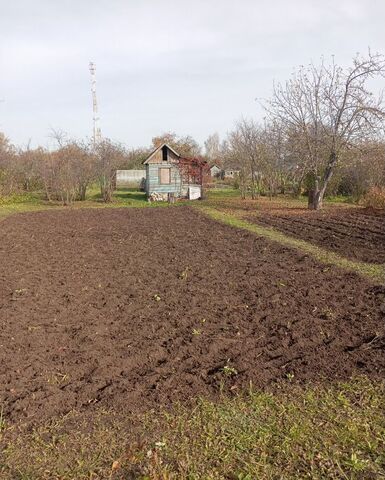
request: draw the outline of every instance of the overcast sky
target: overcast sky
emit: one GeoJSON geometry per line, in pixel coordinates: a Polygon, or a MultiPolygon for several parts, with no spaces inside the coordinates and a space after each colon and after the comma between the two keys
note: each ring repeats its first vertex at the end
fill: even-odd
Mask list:
{"type": "Polygon", "coordinates": [[[208,135],[217,131],[222,138],[241,115],[262,118],[263,113],[254,98],[270,96],[273,80],[286,80],[296,66],[334,54],[338,63],[347,65],[356,52],[365,53],[370,46],[373,51],[385,53],[385,0],[84,0],[0,0],[0,129],[17,144],[24,145],[31,139],[33,145],[48,145],[50,128],[61,129],[76,138],[92,135],[92,104],[88,66],[90,59],[97,64],[97,90],[102,134],[131,147],[150,144],[152,137],[166,131],[174,131],[182,135],[191,135],[202,143],[208,135]]]}

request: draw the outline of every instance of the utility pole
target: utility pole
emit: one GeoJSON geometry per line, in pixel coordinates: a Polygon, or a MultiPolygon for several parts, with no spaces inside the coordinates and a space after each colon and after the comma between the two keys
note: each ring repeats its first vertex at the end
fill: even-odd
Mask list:
{"type": "Polygon", "coordinates": [[[94,149],[101,140],[101,131],[99,125],[98,108],[97,104],[96,87],[96,67],[94,63],[90,61],[89,65],[89,69],[91,74],[91,87],[93,103],[93,143],[94,149]]]}

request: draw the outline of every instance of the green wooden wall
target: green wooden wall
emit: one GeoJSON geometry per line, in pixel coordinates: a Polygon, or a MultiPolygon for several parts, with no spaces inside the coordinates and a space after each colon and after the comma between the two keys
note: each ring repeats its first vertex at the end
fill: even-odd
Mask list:
{"type": "Polygon", "coordinates": [[[160,163],[146,164],[146,190],[147,196],[154,192],[161,193],[175,193],[177,196],[182,195],[186,195],[187,191],[187,186],[183,186],[181,190],[181,178],[178,170],[175,166],[170,163],[166,162],[160,163]],[[171,168],[171,183],[166,185],[162,184],[162,186],[159,181],[159,168],[171,168]]]}

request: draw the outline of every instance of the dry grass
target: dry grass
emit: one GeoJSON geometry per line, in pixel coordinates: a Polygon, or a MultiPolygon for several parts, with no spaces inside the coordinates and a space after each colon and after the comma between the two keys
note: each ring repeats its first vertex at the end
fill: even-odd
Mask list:
{"type": "Polygon", "coordinates": [[[329,386],[300,387],[293,385],[294,379],[290,379],[273,393],[252,392],[231,399],[223,398],[218,404],[200,399],[194,408],[179,406],[168,412],[152,412],[140,417],[101,411],[91,419],[77,413],[73,413],[58,421],[40,427],[32,431],[8,432],[12,438],[2,454],[0,466],[1,479],[23,480],[142,479],[240,480],[292,478],[299,479],[372,479],[385,477],[385,385],[360,378],[346,383],[329,386]]]}
{"type": "Polygon", "coordinates": [[[58,201],[49,202],[45,200],[43,195],[38,193],[33,194],[9,197],[10,198],[0,199],[0,221],[13,214],[25,212],[30,212],[55,209],[57,210],[64,209],[95,208],[108,208],[131,207],[141,208],[144,207],[151,207],[168,206],[166,202],[154,203],[148,203],[144,193],[129,189],[121,188],[114,193],[113,201],[110,203],[103,203],[97,190],[90,190],[86,200],[84,201],[77,201],[68,206],[64,206],[58,201]]]}

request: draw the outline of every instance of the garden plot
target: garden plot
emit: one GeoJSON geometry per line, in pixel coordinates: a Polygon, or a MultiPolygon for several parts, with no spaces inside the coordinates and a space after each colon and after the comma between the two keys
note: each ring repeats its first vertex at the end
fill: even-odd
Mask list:
{"type": "Polygon", "coordinates": [[[199,396],[214,398],[222,391],[237,393],[250,386],[269,388],[277,382],[326,382],[362,373],[374,378],[385,378],[384,332],[385,324],[381,308],[385,293],[383,288],[372,284],[355,274],[321,264],[302,253],[208,219],[187,206],[157,209],[93,209],[19,214],[2,221],[0,232],[0,402],[7,422],[24,421],[36,423],[75,410],[91,412],[99,406],[133,412],[170,405],[176,401],[188,402],[199,396]]]}
{"type": "Polygon", "coordinates": [[[385,262],[385,216],[384,212],[358,208],[336,208],[318,212],[302,210],[293,210],[262,211],[256,215],[248,217],[249,221],[256,222],[264,226],[269,226],[289,235],[312,243],[337,253],[345,257],[365,262],[381,264],[385,262]]]}

